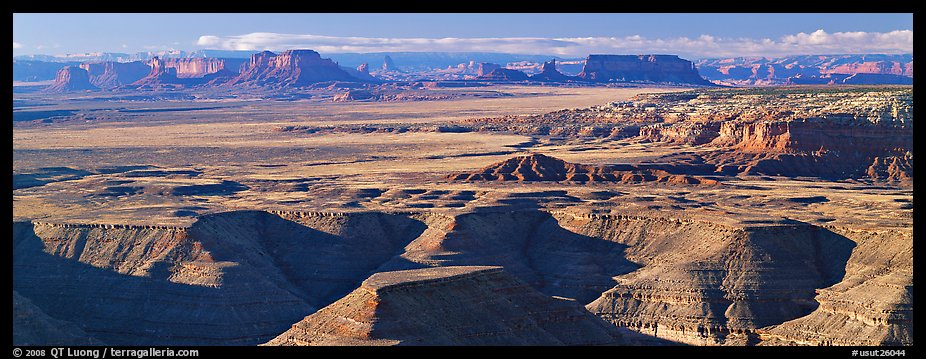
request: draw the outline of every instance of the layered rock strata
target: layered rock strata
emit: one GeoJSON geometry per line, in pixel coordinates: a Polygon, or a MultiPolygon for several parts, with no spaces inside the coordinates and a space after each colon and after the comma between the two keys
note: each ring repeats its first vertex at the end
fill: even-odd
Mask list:
{"type": "Polygon", "coordinates": [[[265,51],[252,55],[249,62],[238,76],[230,80],[227,84],[233,86],[256,86],[274,88],[301,87],[308,86],[319,82],[332,81],[361,81],[342,69],[333,60],[321,58],[320,54],[311,50],[289,50],[278,54],[269,51],[265,51]]]}
{"type": "Polygon", "coordinates": [[[103,89],[112,89],[128,85],[137,81],[148,75],[150,71],[150,67],[143,62],[139,61],[123,63],[108,61],[109,62],[87,63],[80,64],[80,67],[88,71],[92,83],[96,86],[103,89]]]}
{"type": "Polygon", "coordinates": [[[514,209],[510,207],[483,208],[467,213],[338,213],[237,211],[200,217],[191,227],[62,224],[19,222],[13,224],[13,263],[14,303],[19,295],[34,304],[14,305],[14,317],[39,319],[14,320],[14,333],[47,333],[24,336],[58,344],[82,335],[112,345],[259,344],[277,338],[289,344],[543,343],[585,344],[600,343],[592,333],[578,310],[551,304],[565,297],[618,328],[659,340],[706,345],[781,344],[866,345],[912,344],[912,234],[908,231],[822,227],[791,221],[731,224],[658,215],[592,214],[570,210],[514,209]],[[508,309],[523,325],[479,319],[476,326],[448,329],[431,338],[419,328],[442,328],[435,313],[484,313],[478,303],[522,303],[525,297],[556,308],[551,316],[508,309]],[[378,278],[374,273],[453,266],[502,266],[505,272],[467,272],[457,284],[400,285],[426,278],[457,278],[454,269],[378,278]],[[59,323],[64,333],[56,333],[43,323],[59,323]],[[412,313],[423,313],[421,322],[414,322],[412,313]],[[460,333],[494,333],[471,337],[460,333]],[[544,295],[530,294],[530,287],[544,295]]]}
{"type": "Polygon", "coordinates": [[[376,273],[362,283],[360,287],[343,298],[296,323],[287,331],[270,341],[267,345],[601,345],[618,343],[620,337],[616,330],[572,301],[557,299],[541,294],[525,283],[509,275],[500,267],[450,267],[443,267],[376,273]]]}
{"type": "Polygon", "coordinates": [[[90,91],[99,90],[99,88],[93,85],[90,81],[90,77],[87,71],[79,67],[73,66],[66,66],[57,72],[54,83],[42,91],[56,93],[76,91],[90,91]]]}
{"type": "Polygon", "coordinates": [[[645,168],[633,165],[608,165],[598,166],[569,163],[555,158],[540,154],[532,154],[513,158],[487,167],[475,173],[464,173],[449,175],[448,179],[455,181],[560,181],[587,182],[614,182],[631,183],[654,182],[659,183],[682,184],[715,185],[720,183],[716,180],[671,173],[661,169],[645,168]]]}

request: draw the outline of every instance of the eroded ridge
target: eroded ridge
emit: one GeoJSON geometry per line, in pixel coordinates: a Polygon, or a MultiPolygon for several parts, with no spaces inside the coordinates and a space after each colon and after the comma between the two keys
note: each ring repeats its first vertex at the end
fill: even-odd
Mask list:
{"type": "Polygon", "coordinates": [[[290,345],[341,344],[604,344],[601,322],[613,329],[633,331],[655,340],[703,345],[802,344],[847,345],[912,345],[912,234],[902,229],[875,230],[814,225],[790,220],[742,221],[666,215],[658,213],[599,214],[575,209],[550,210],[498,207],[462,213],[416,212],[363,212],[235,211],[202,216],[190,227],[91,225],[14,222],[14,295],[32,302],[37,321],[13,322],[45,328],[56,321],[74,324],[60,338],[80,332],[109,345],[171,344],[283,344],[290,345]],[[450,311],[456,323],[472,323],[427,338],[444,311],[450,311]],[[511,320],[525,324],[514,329],[488,311],[471,318],[465,315],[489,309],[512,315],[511,320]],[[518,313],[512,302],[521,308],[556,308],[518,313]],[[495,303],[483,309],[477,303],[495,303]],[[426,313],[412,321],[413,313],[426,313]]]}
{"type": "Polygon", "coordinates": [[[295,324],[292,328],[268,343],[268,345],[598,345],[619,343],[617,330],[589,313],[576,303],[546,296],[508,274],[500,267],[473,266],[469,267],[443,267],[376,273],[352,293],[295,324]]]}

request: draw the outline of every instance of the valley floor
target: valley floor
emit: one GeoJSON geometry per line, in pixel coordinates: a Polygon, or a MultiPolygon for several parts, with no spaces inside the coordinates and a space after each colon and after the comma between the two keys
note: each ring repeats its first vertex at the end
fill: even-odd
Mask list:
{"type": "MultiPolygon", "coordinates": [[[[463,281],[516,288],[511,300],[539,300],[554,309],[573,302],[563,313],[590,321],[577,330],[594,333],[597,343],[648,344],[602,327],[616,326],[666,343],[747,345],[755,344],[912,345],[912,187],[860,180],[750,174],[713,176],[719,185],[689,185],[668,183],[455,181],[448,175],[474,172],[516,156],[539,153],[576,164],[643,164],[670,154],[698,155],[712,150],[702,145],[646,141],[636,138],[565,137],[441,128],[467,119],[533,114],[625,101],[638,94],[684,89],[587,87],[581,88],[509,86],[491,89],[507,96],[436,101],[373,103],[335,103],[314,101],[233,101],[209,104],[199,101],[120,102],[45,98],[31,94],[19,95],[23,111],[61,111],[54,120],[18,121],[13,130],[14,303],[36,314],[22,320],[21,333],[38,333],[60,320],[68,325],[60,340],[87,337],[109,344],[261,344],[269,341],[311,343],[302,333],[283,332],[295,324],[342,333],[329,327],[332,317],[358,315],[334,312],[302,319],[332,304],[332,311],[351,307],[350,299],[366,295],[355,291],[372,273],[440,266],[501,266],[507,274],[463,281]],[[293,131],[288,129],[410,125],[411,131],[293,131]],[[103,294],[101,300],[116,311],[98,314],[91,300],[106,288],[121,288],[124,298],[103,294]],[[146,285],[164,292],[163,305],[147,301],[146,285]],[[218,326],[213,337],[197,337],[199,329],[218,326]],[[50,286],[67,289],[62,296],[51,296],[50,286]],[[114,323],[140,319],[135,329],[114,323]],[[191,297],[207,299],[194,305],[187,302],[191,297]]],[[[529,342],[579,343],[545,325],[529,325],[529,342]]],[[[363,327],[364,333],[391,333],[385,342],[428,343],[420,335],[400,336],[412,329],[363,327]]],[[[409,294],[381,298],[384,303],[440,307],[450,302],[411,303],[409,294]]],[[[387,317],[410,309],[404,307],[364,308],[364,315],[387,317]]],[[[354,336],[326,337],[324,343],[359,343],[354,336]]],[[[486,293],[469,286],[452,289],[481,299],[486,293]]],[[[453,341],[460,332],[449,331],[440,339],[453,345],[479,342],[453,341]]],[[[25,335],[13,340],[39,340],[25,335]]]]}

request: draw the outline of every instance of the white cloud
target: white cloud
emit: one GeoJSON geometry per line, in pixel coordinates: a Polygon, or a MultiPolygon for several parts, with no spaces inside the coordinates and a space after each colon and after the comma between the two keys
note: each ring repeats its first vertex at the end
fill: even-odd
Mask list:
{"type": "Polygon", "coordinates": [[[205,35],[204,36],[200,36],[196,43],[196,45],[207,47],[216,46],[220,46],[223,40],[217,36],[205,35]]]}
{"type": "Polygon", "coordinates": [[[16,49],[22,48],[22,44],[17,42],[13,41],[13,47],[11,48],[16,49]]]}
{"type": "Polygon", "coordinates": [[[884,33],[872,32],[842,32],[828,33],[821,29],[808,34],[803,32],[784,36],[778,39],[762,38],[727,38],[706,34],[693,38],[684,37],[663,39],[636,35],[621,37],[582,37],[560,38],[518,37],[479,38],[391,38],[369,37],[341,37],[305,34],[288,34],[261,32],[232,36],[202,35],[195,43],[203,48],[233,50],[264,50],[311,49],[324,53],[404,51],[454,51],[499,52],[533,54],[552,54],[582,57],[590,53],[617,53],[621,54],[652,53],[677,54],[689,57],[772,56],[807,54],[895,53],[913,53],[913,32],[909,30],[898,30],[884,33]]]}

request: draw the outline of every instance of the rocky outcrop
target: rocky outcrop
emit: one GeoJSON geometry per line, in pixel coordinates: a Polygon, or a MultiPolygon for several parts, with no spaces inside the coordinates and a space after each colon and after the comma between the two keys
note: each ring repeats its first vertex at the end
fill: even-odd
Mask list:
{"type": "Polygon", "coordinates": [[[760,338],[772,344],[872,346],[887,345],[913,345],[913,307],[912,238],[908,235],[890,231],[864,231],[833,228],[834,231],[852,240],[856,245],[846,265],[844,278],[838,284],[818,290],[815,299],[820,305],[809,315],[759,330],[760,338]]]}
{"type": "Polygon", "coordinates": [[[43,90],[46,92],[59,93],[63,92],[82,91],[94,91],[99,89],[90,82],[90,78],[88,72],[80,67],[72,66],[66,66],[57,72],[54,83],[43,90]]]}
{"type": "Polygon", "coordinates": [[[716,180],[689,176],[682,174],[673,174],[661,169],[643,168],[632,165],[611,165],[601,166],[574,164],[541,154],[532,154],[524,156],[519,156],[487,167],[475,173],[465,173],[449,175],[448,179],[455,181],[555,181],[590,182],[612,182],[633,183],[650,182],[676,184],[689,184],[712,185],[719,184],[716,180]]]}
{"type": "Polygon", "coordinates": [[[166,62],[158,57],[154,57],[147,63],[151,70],[146,76],[132,83],[131,86],[138,87],[143,87],[154,88],[166,85],[183,85],[186,81],[181,80],[178,76],[176,68],[167,66],[166,62]]]}
{"type": "Polygon", "coordinates": [[[395,64],[392,58],[388,55],[384,56],[383,64],[381,66],[382,71],[397,71],[398,69],[395,64]]]}
{"type": "Polygon", "coordinates": [[[562,82],[579,80],[579,78],[571,76],[567,76],[559,72],[556,68],[556,64],[555,59],[548,62],[544,62],[540,73],[530,76],[530,79],[534,81],[551,82],[562,82]]]}
{"type": "Polygon", "coordinates": [[[720,125],[717,137],[713,140],[714,144],[732,146],[742,151],[768,153],[788,153],[836,151],[843,154],[864,154],[902,152],[912,148],[912,128],[901,128],[890,126],[881,126],[845,124],[838,125],[821,121],[767,121],[748,123],[730,121],[720,125]]]}
{"type": "Polygon", "coordinates": [[[731,122],[722,123],[719,131],[710,144],[735,151],[724,155],[723,150],[707,155],[707,162],[727,165],[740,162],[742,173],[789,176],[810,176],[836,179],[862,178],[880,182],[894,183],[906,186],[912,184],[913,167],[912,148],[913,135],[912,128],[888,126],[834,124],[830,122],[816,121],[795,121],[785,122],[767,121],[752,123],[731,122]]]}
{"type": "Polygon", "coordinates": [[[703,79],[690,61],[682,59],[674,55],[588,55],[585,65],[578,77],[586,80],[600,82],[628,82],[637,81],[658,82],[679,83],[701,85],[713,85],[708,81],[703,79]]]}
{"type": "Polygon", "coordinates": [[[316,83],[330,81],[361,81],[346,72],[331,60],[321,58],[319,53],[311,50],[288,50],[278,55],[267,50],[253,55],[243,71],[236,77],[230,80],[226,85],[233,86],[253,86],[273,88],[305,87],[316,83]]]}
{"type": "Polygon", "coordinates": [[[364,101],[374,100],[378,97],[375,94],[368,90],[360,89],[352,89],[337,95],[333,97],[333,101],[337,102],[341,102],[364,101]]]}
{"type": "Polygon", "coordinates": [[[81,68],[87,70],[92,84],[103,89],[111,89],[121,87],[135,82],[147,76],[150,72],[150,67],[143,62],[139,61],[124,63],[110,61],[106,62],[86,63],[80,65],[81,68]]]}
{"type": "Polygon", "coordinates": [[[493,70],[489,73],[485,75],[476,77],[481,80],[496,81],[523,81],[529,79],[528,75],[522,71],[504,68],[498,68],[493,70]]]}
{"type": "Polygon", "coordinates": [[[827,287],[841,280],[844,265],[855,244],[841,236],[809,225],[787,225],[733,228],[702,223],[676,224],[646,220],[617,221],[604,226],[580,218],[568,220],[563,226],[582,233],[607,231],[609,238],[628,246],[628,259],[640,262],[642,269],[616,278],[619,284],[588,305],[590,311],[615,324],[663,339],[699,345],[731,344],[742,345],[755,342],[752,335],[756,329],[800,317],[810,313],[815,306],[815,290],[827,287]],[[631,234],[644,229],[650,235],[640,236],[631,234]],[[711,236],[710,240],[699,240],[703,236],[711,236]],[[692,241],[702,244],[691,248],[692,241]]]}
{"type": "Polygon", "coordinates": [[[593,345],[618,344],[620,336],[617,331],[573,302],[543,295],[525,283],[508,274],[500,267],[466,267],[448,266],[444,267],[376,273],[362,283],[360,287],[343,298],[296,323],[289,330],[266,344],[273,345],[593,345]]]}
{"type": "Polygon", "coordinates": [[[699,145],[708,143],[719,137],[720,122],[712,122],[702,123],[698,122],[696,123],[682,123],[674,125],[658,124],[646,126],[642,126],[639,130],[639,138],[645,141],[664,142],[680,144],[699,145]]]}
{"type": "Polygon", "coordinates": [[[489,74],[494,70],[502,68],[502,66],[494,63],[482,62],[477,65],[476,70],[476,76],[485,76],[489,74]]]}

